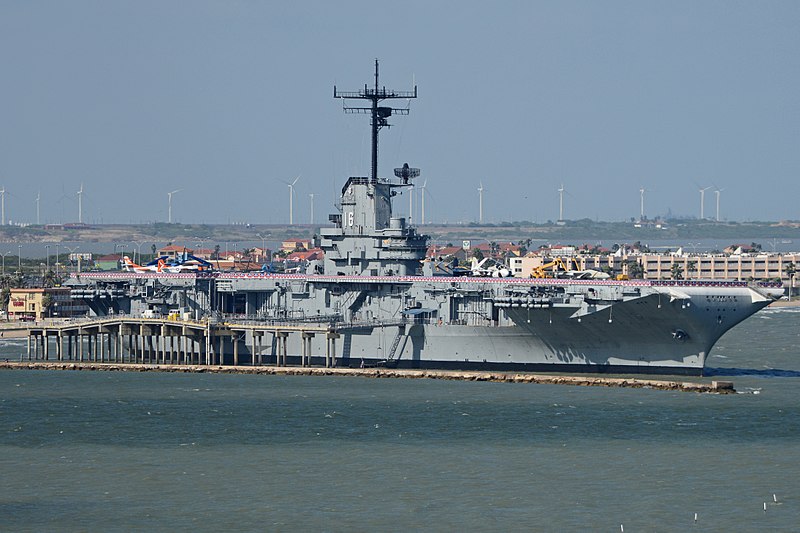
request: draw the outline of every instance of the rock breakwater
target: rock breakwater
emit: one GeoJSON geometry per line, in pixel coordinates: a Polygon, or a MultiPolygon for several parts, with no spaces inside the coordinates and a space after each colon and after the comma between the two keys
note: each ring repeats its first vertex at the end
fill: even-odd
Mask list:
{"type": "Polygon", "coordinates": [[[161,365],[149,364],[123,364],[109,363],[25,361],[26,362],[0,362],[0,369],[68,370],[79,371],[169,372],[194,373],[243,374],[298,376],[349,376],[373,378],[435,379],[448,380],[587,386],[627,388],[645,388],[661,390],[725,394],[736,392],[731,381],[713,381],[709,383],[646,379],[587,376],[533,374],[527,373],[404,369],[376,368],[318,368],[296,367],[252,366],[161,365]]]}

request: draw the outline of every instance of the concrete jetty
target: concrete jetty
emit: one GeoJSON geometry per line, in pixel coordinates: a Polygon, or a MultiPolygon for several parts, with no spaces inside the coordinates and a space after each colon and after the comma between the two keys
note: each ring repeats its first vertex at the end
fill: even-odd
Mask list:
{"type": "Polygon", "coordinates": [[[650,389],[702,393],[730,394],[736,392],[731,381],[713,381],[709,383],[645,379],[531,374],[526,373],[400,369],[378,368],[327,368],[272,366],[237,366],[162,364],[71,362],[26,361],[16,362],[0,362],[0,369],[11,369],[147,372],[209,373],[226,374],[246,374],[292,376],[345,376],[373,378],[429,379],[563,385],[650,389]]]}

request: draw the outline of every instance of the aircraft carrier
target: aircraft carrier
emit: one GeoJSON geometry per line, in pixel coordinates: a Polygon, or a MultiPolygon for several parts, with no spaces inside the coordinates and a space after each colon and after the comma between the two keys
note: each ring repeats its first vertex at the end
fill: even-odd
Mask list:
{"type": "Polygon", "coordinates": [[[237,329],[243,343],[219,344],[218,363],[273,362],[289,364],[322,364],[348,367],[381,366],[423,368],[681,374],[701,374],[713,345],[725,332],[781,295],[782,287],[736,281],[529,279],[435,275],[434,263],[425,260],[428,238],[391,210],[396,194],[413,186],[419,171],[407,165],[395,169],[394,177],[378,177],[378,134],[392,115],[408,114],[408,108],[398,109],[385,105],[392,99],[416,99],[418,91],[393,91],[379,85],[377,60],[374,83],[356,92],[342,92],[334,87],[334,97],[344,99],[346,112],[367,114],[371,117],[372,157],[370,176],[348,178],[342,187],[338,210],[318,237],[325,261],[310,263],[305,273],[289,274],[226,272],[95,272],[78,274],[68,280],[74,298],[86,301],[94,317],[164,317],[175,314],[196,324],[248,324],[237,329]],[[340,340],[331,353],[330,338],[340,340]],[[349,105],[361,101],[364,107],[349,105]]]}

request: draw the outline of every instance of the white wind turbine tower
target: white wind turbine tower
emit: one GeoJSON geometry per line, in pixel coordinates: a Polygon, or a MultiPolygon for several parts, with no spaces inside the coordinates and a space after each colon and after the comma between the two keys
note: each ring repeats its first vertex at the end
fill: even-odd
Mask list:
{"type": "Polygon", "coordinates": [[[479,188],[477,189],[479,193],[479,224],[483,224],[483,194],[484,188],[483,190],[482,182],[479,182],[479,188]]]}
{"type": "Polygon", "coordinates": [[[36,201],[35,199],[36,205],[36,224],[40,226],[40,192],[37,192],[36,201]]]}
{"type": "Polygon", "coordinates": [[[81,181],[81,186],[79,191],[77,192],[78,200],[78,223],[82,223],[82,196],[84,191],[83,190],[83,184],[81,181]]]}
{"type": "Polygon", "coordinates": [[[312,226],[314,223],[314,193],[310,193],[309,195],[310,199],[310,222],[312,226]]]}
{"type": "Polygon", "coordinates": [[[293,226],[293,204],[294,190],[294,186],[300,178],[302,176],[298,175],[291,183],[283,180],[280,180],[288,186],[289,192],[289,224],[293,226]]]}
{"type": "Polygon", "coordinates": [[[565,191],[563,182],[558,190],[559,194],[559,221],[563,221],[564,220],[563,215],[563,194],[565,191]]]}
{"type": "Polygon", "coordinates": [[[704,188],[700,187],[699,189],[700,195],[700,220],[704,220],[704,197],[705,191],[711,188],[710,186],[704,188]]]}
{"type": "Polygon", "coordinates": [[[4,187],[0,188],[0,205],[1,217],[2,225],[6,225],[5,210],[5,197],[6,191],[4,187]]]}
{"type": "Polygon", "coordinates": [[[426,179],[421,187],[421,225],[425,225],[425,198],[427,181],[426,179]]]}
{"type": "Polygon", "coordinates": [[[643,187],[639,189],[640,195],[640,221],[644,220],[644,194],[646,190],[643,187]]]}
{"type": "Polygon", "coordinates": [[[409,213],[408,222],[409,226],[412,222],[413,216],[413,198],[415,191],[415,189],[413,183],[409,184],[411,185],[409,189],[409,213]]]}
{"type": "Polygon", "coordinates": [[[720,193],[724,190],[726,190],[724,188],[720,189],[718,187],[714,192],[716,196],[716,221],[719,222],[720,220],[720,193]]]}
{"type": "Polygon", "coordinates": [[[167,193],[168,195],[168,223],[172,224],[172,196],[177,193],[181,191],[183,189],[178,189],[167,193]]]}

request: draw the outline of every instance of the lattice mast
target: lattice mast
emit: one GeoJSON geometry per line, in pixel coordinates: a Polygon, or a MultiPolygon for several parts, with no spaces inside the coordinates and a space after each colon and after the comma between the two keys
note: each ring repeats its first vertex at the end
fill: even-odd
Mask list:
{"type": "Polygon", "coordinates": [[[413,91],[400,91],[388,90],[384,87],[379,87],[379,61],[375,59],[375,77],[374,88],[370,88],[365,84],[364,89],[357,92],[340,92],[334,85],[334,98],[339,98],[344,100],[353,99],[370,100],[371,107],[356,107],[348,106],[345,101],[343,107],[345,113],[364,114],[370,113],[371,117],[372,148],[371,173],[370,177],[373,182],[377,179],[378,141],[378,132],[383,127],[390,127],[388,119],[392,114],[409,115],[409,108],[396,108],[378,105],[381,101],[395,99],[417,99],[417,88],[415,84],[413,91]]]}

